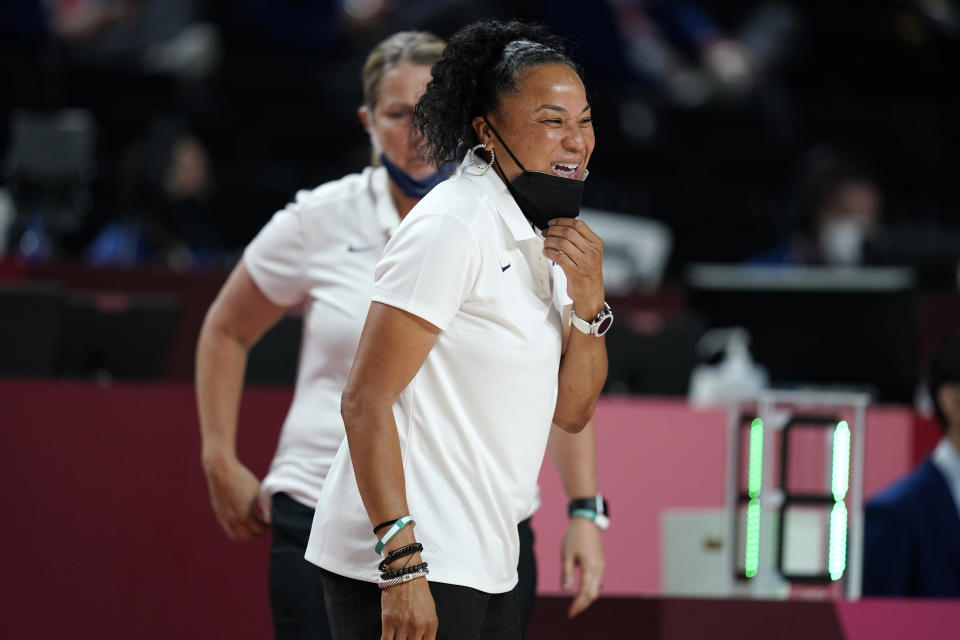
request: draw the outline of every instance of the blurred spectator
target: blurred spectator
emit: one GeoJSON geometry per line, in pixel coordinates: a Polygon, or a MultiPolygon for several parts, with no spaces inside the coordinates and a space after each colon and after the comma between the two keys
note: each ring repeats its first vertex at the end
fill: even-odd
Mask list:
{"type": "Polygon", "coordinates": [[[863,596],[960,598],[960,331],[949,337],[939,348],[931,361],[928,383],[936,414],[944,431],[943,437],[931,455],[910,474],[872,499],[866,506],[865,515],[863,596]]]}
{"type": "Polygon", "coordinates": [[[746,16],[736,32],[730,33],[720,26],[701,5],[693,0],[612,0],[594,5],[585,16],[578,3],[561,0],[535,2],[552,25],[572,35],[582,46],[583,57],[589,64],[625,79],[639,80],[643,85],[680,103],[696,107],[715,95],[741,95],[750,91],[762,73],[779,65],[792,51],[800,25],[799,13],[787,2],[763,2],[746,16]]]}
{"type": "MultiPolygon", "coordinates": [[[[588,4],[566,0],[249,0],[230,2],[193,0],[0,0],[0,74],[6,78],[0,97],[0,125],[17,109],[45,112],[76,107],[90,110],[97,125],[96,174],[89,184],[90,212],[81,230],[46,244],[40,231],[30,234],[37,257],[74,257],[120,208],[113,200],[125,151],[156,114],[177,113],[201,126],[221,180],[217,196],[231,220],[221,231],[231,246],[242,247],[262,224],[262,211],[274,209],[297,184],[327,180],[347,166],[363,166],[367,142],[348,126],[358,99],[354,73],[372,44],[397,28],[427,28],[442,35],[479,16],[515,16],[548,23],[574,40],[596,93],[590,97],[605,146],[585,195],[585,203],[599,208],[644,213],[668,224],[677,239],[670,274],[695,261],[737,261],[782,239],[784,243],[757,259],[778,264],[830,263],[818,237],[809,237],[795,219],[768,215],[779,177],[811,140],[844,138],[883,168],[884,231],[866,246],[863,259],[879,264],[901,264],[899,254],[917,254],[898,230],[922,225],[947,245],[940,228],[960,225],[957,190],[950,189],[956,146],[943,142],[957,137],[957,100],[949,80],[960,39],[958,0],[886,3],[867,12],[856,2],[819,3],[773,0],[708,3],[697,0],[609,0],[588,4]]],[[[833,253],[855,255],[857,230],[833,230],[833,253]]],[[[8,148],[8,127],[0,126],[0,149],[8,148]]]]}
{"type": "Polygon", "coordinates": [[[86,260],[94,266],[121,266],[164,264],[175,270],[227,265],[229,259],[221,233],[216,224],[213,205],[214,183],[207,149],[199,139],[180,123],[160,120],[153,124],[145,138],[134,143],[126,152],[120,187],[120,215],[102,228],[84,252],[86,260]]]}
{"type": "Polygon", "coordinates": [[[750,52],[740,43],[727,35],[697,3],[684,0],[665,2],[657,0],[648,0],[644,2],[613,2],[621,31],[626,40],[629,60],[633,68],[642,75],[672,91],[674,97],[683,102],[701,102],[709,90],[704,74],[694,75],[693,68],[700,67],[720,85],[739,92],[749,89],[753,81],[753,65],[750,52]]]}
{"type": "Polygon", "coordinates": [[[12,208],[16,215],[11,218],[10,240],[16,247],[16,254],[29,261],[41,262],[59,254],[69,239],[83,228],[92,207],[90,185],[97,172],[95,157],[97,130],[92,114],[82,109],[66,109],[52,112],[18,110],[11,114],[10,123],[11,141],[4,158],[2,174],[10,189],[12,208]]]}
{"type": "Polygon", "coordinates": [[[51,26],[53,35],[64,44],[71,64],[137,69],[187,78],[205,77],[214,69],[219,57],[219,37],[212,25],[199,21],[203,3],[192,0],[56,0],[52,5],[51,26]]]}
{"type": "Polygon", "coordinates": [[[859,162],[825,146],[811,149],[802,162],[788,208],[793,214],[792,219],[795,229],[787,241],[748,260],[752,264],[783,265],[816,265],[853,266],[861,264],[864,242],[879,229],[882,221],[882,195],[880,187],[872,176],[859,162]]]}

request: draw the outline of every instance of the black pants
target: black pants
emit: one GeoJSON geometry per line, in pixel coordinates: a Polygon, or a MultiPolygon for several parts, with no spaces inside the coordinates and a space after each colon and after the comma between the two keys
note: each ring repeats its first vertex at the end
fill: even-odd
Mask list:
{"type": "Polygon", "coordinates": [[[273,494],[271,510],[272,541],[269,572],[270,601],[276,640],[330,640],[331,636],[325,608],[323,589],[320,579],[319,568],[305,560],[304,556],[315,510],[305,506],[283,493],[273,494]]]}
{"type": "MultiPolygon", "coordinates": [[[[489,594],[467,587],[432,582],[428,582],[435,605],[439,623],[436,640],[520,640],[521,632],[516,587],[507,593],[489,594]]],[[[320,569],[328,615],[334,640],[361,640],[376,639],[381,636],[381,594],[377,584],[346,578],[320,569]]]]}
{"type": "MultiPolygon", "coordinates": [[[[276,640],[329,640],[331,636],[324,603],[324,591],[320,569],[304,559],[304,555],[314,514],[314,510],[299,503],[283,493],[276,493],[272,499],[272,541],[269,576],[270,600],[276,640]]],[[[519,578],[515,599],[523,631],[529,621],[535,598],[537,581],[536,562],[533,550],[534,537],[529,518],[519,524],[518,530],[520,541],[519,578]]],[[[370,584],[377,595],[376,601],[379,612],[379,590],[376,585],[370,584]]],[[[431,584],[431,592],[434,586],[444,586],[431,584]]],[[[379,626],[379,613],[376,619],[379,626]]]]}
{"type": "Polygon", "coordinates": [[[518,528],[520,550],[518,564],[518,606],[521,623],[521,628],[524,635],[531,617],[536,596],[538,576],[537,571],[536,557],[534,551],[534,535],[529,518],[519,523],[518,528]]]}

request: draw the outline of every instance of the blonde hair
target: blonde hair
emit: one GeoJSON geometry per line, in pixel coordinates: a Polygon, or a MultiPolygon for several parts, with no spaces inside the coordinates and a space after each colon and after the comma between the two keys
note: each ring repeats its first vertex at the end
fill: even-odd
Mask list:
{"type": "Polygon", "coordinates": [[[404,61],[430,67],[439,59],[446,45],[442,39],[428,32],[414,31],[405,31],[396,33],[382,41],[371,51],[364,65],[362,73],[363,94],[364,104],[368,109],[373,110],[379,98],[380,81],[385,73],[404,61]]]}

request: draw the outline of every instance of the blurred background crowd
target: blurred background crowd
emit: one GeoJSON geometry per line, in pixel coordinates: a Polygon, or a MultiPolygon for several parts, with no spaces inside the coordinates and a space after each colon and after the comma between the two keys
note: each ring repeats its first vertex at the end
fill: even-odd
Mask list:
{"type": "MultiPolygon", "coordinates": [[[[62,290],[136,291],[138,280],[115,275],[120,268],[196,278],[190,286],[139,278],[150,291],[173,294],[172,342],[194,336],[205,304],[204,278],[219,283],[254,233],[301,188],[312,187],[369,164],[369,141],[357,119],[362,59],[374,44],[398,29],[425,29],[444,37],[476,18],[515,17],[543,22],[571,41],[590,91],[598,142],[583,203],[608,234],[608,290],[619,302],[617,331],[612,332],[610,391],[685,395],[696,366],[747,366],[731,384],[819,384],[869,389],[884,400],[912,401],[929,348],[960,322],[956,299],[960,250],[960,192],[956,187],[960,102],[955,74],[960,46],[960,4],[953,0],[906,0],[807,2],[780,0],[606,0],[586,3],[563,0],[0,0],[0,253],[4,278],[60,282],[62,290]],[[713,330],[740,325],[749,332],[713,330]]],[[[105,368],[105,353],[65,365],[62,347],[44,373],[88,372],[105,368]]],[[[157,369],[167,376],[189,378],[189,345],[176,352],[157,369]]],[[[130,299],[98,298],[93,305],[102,312],[131,309],[130,299]]],[[[263,369],[264,382],[287,378],[263,369]]]]}

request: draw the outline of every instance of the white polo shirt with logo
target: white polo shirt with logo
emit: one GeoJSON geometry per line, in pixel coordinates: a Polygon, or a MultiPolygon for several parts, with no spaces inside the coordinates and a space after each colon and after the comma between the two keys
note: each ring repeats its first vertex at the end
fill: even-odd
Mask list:
{"type": "MultiPolygon", "coordinates": [[[[412,210],[390,240],[377,267],[372,299],[419,316],[441,329],[436,342],[413,379],[393,405],[400,440],[408,504],[432,581],[466,586],[490,593],[508,592],[516,584],[519,547],[517,524],[529,515],[556,403],[562,334],[562,309],[569,303],[563,272],[542,255],[543,244],[493,170],[480,171],[465,161],[457,175],[435,188],[412,210]]],[[[320,496],[306,555],[308,560],[332,572],[354,579],[377,581],[376,539],[360,498],[346,440],[337,453],[320,496]]]]}
{"type": "Polygon", "coordinates": [[[303,330],[295,392],[269,472],[262,483],[262,491],[268,495],[283,491],[307,507],[314,507],[328,470],[345,432],[340,412],[340,397],[350,370],[373,289],[373,273],[387,240],[399,223],[399,216],[389,192],[386,170],[381,167],[366,170],[297,194],[294,202],[273,216],[245,250],[243,261],[254,282],[272,302],[286,307],[303,303],[303,330]]]}

